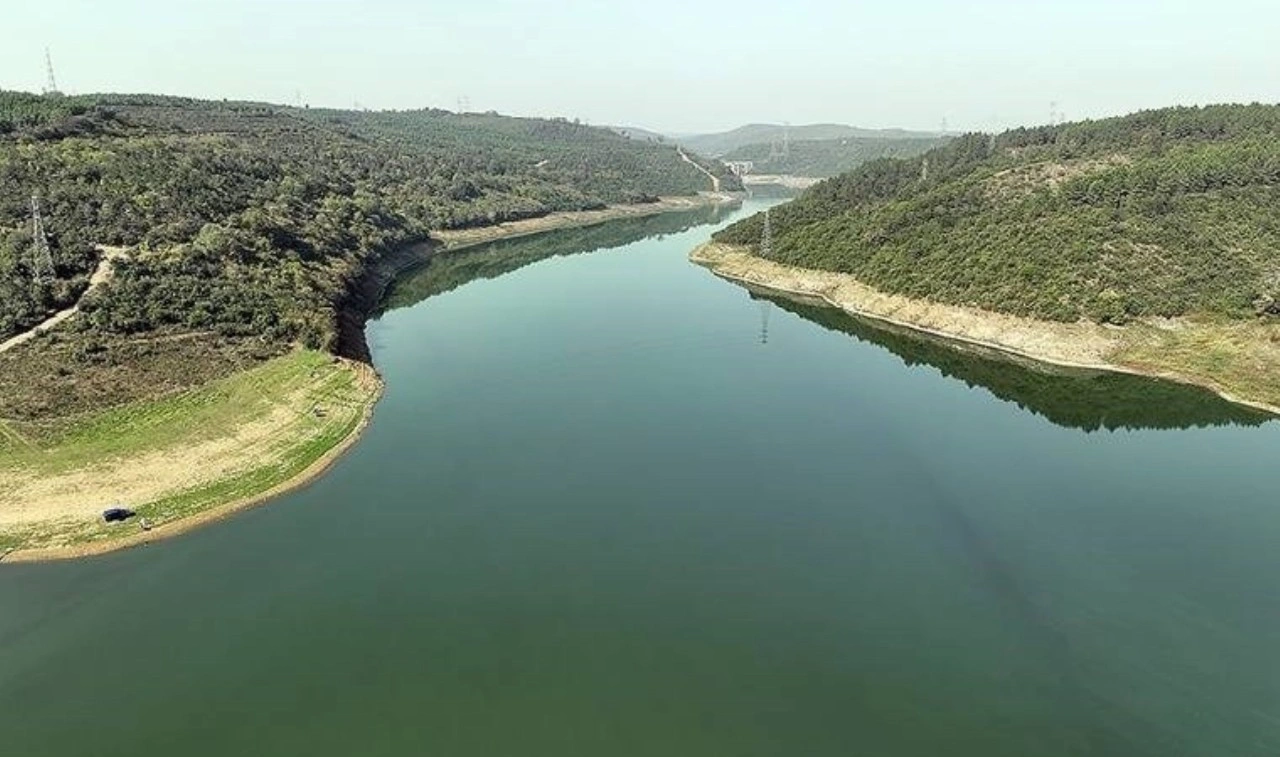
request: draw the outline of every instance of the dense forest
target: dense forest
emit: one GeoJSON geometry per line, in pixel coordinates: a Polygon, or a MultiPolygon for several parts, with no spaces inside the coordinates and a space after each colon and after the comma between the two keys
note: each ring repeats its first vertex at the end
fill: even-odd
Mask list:
{"type": "MultiPolygon", "coordinates": [[[[113,283],[89,297],[74,327],[100,334],[136,334],[174,328],[333,348],[335,311],[348,284],[367,262],[395,246],[427,237],[433,229],[460,228],[620,203],[651,202],[660,195],[687,195],[710,189],[707,177],[680,159],[674,147],[639,141],[573,122],[427,110],[404,112],[355,112],[153,96],[97,95],[73,97],[0,92],[0,339],[28,327],[79,297],[100,255],[99,246],[130,247],[129,260],[118,262],[113,283]],[[39,197],[56,271],[53,281],[37,282],[33,269],[30,197],[39,197]]],[[[734,180],[719,162],[705,162],[732,187],[734,180]]]]}
{"type": "MultiPolygon", "coordinates": [[[[1056,320],[1089,319],[1120,324],[1137,317],[1204,313],[1240,317],[1280,311],[1280,106],[1242,105],[1165,109],[1112,119],[1015,130],[998,135],[969,134],[916,158],[877,160],[815,186],[799,199],[772,212],[774,258],[787,264],[849,273],[880,289],[922,298],[1056,320]]],[[[764,225],[758,215],[718,233],[718,241],[758,246],[764,225]]]]}
{"type": "Polygon", "coordinates": [[[915,157],[946,142],[946,137],[919,137],[897,138],[869,137],[844,137],[839,139],[792,141],[784,150],[776,143],[756,143],[737,148],[723,155],[723,161],[749,161],[753,163],[752,173],[770,174],[825,178],[847,172],[871,160],[894,157],[904,158],[915,157]]]}
{"type": "Polygon", "coordinates": [[[674,139],[688,149],[707,156],[722,157],[734,151],[748,146],[795,143],[809,141],[824,141],[844,139],[895,140],[900,139],[932,139],[943,135],[938,133],[910,131],[899,129],[870,129],[840,124],[808,124],[794,125],[772,124],[748,124],[729,131],[679,137],[674,139]]]}

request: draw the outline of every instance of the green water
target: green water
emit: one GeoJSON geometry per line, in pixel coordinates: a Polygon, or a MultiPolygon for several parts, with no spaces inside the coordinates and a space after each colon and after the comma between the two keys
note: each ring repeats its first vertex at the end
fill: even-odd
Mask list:
{"type": "Polygon", "coordinates": [[[760,299],[685,262],[687,253],[724,219],[698,214],[627,223],[483,248],[430,266],[398,285],[368,336],[389,388],[364,441],[327,476],[307,490],[174,541],[77,563],[0,566],[0,751],[15,755],[355,755],[738,756],[761,755],[1218,757],[1280,754],[1280,508],[1275,499],[1280,426],[1193,389],[1125,377],[1025,369],[801,305],[760,299]]]}

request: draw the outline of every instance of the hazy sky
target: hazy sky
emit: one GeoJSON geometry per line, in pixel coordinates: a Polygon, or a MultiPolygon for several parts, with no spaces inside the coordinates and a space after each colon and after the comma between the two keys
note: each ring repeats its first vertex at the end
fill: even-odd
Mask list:
{"type": "Polygon", "coordinates": [[[472,109],[531,115],[556,115],[677,132],[721,130],[751,121],[836,122],[882,127],[983,129],[1048,121],[1052,100],[1072,120],[1173,104],[1280,99],[1280,3],[1276,0],[788,0],[649,0],[642,2],[594,2],[490,0],[1,0],[0,88],[39,90],[44,81],[43,48],[51,47],[60,87],[67,92],[129,91],[262,100],[348,107],[400,108],[434,106],[452,109],[466,96],[472,109]]]}

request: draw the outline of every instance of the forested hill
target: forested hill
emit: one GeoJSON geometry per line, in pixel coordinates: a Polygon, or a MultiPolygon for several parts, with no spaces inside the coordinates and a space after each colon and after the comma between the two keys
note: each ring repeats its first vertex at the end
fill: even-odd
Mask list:
{"type": "Polygon", "coordinates": [[[933,138],[943,135],[932,133],[916,132],[899,129],[870,129],[838,124],[810,124],[796,125],[766,124],[749,124],[726,132],[686,136],[675,140],[687,148],[698,153],[715,157],[722,157],[736,150],[753,145],[763,145],[856,138],[861,139],[885,140],[933,138]]]}
{"type": "Polygon", "coordinates": [[[946,142],[946,137],[843,137],[838,139],[794,141],[781,149],[777,143],[756,143],[737,148],[723,155],[723,161],[749,161],[753,163],[752,172],[757,174],[786,175],[825,178],[849,171],[871,160],[888,157],[914,157],[946,142]]]}
{"type": "MultiPolygon", "coordinates": [[[[1010,131],[999,135],[968,134],[917,158],[877,160],[815,186],[799,199],[772,212],[774,258],[787,264],[849,273],[877,288],[910,296],[1056,320],[1088,319],[1118,323],[1137,317],[1207,313],[1244,317],[1280,311],[1280,105],[1223,106],[1155,110],[1121,118],[1010,131]]],[[[762,216],[754,216],[717,234],[718,241],[759,246],[763,228],[762,216]]]]}
{"type": "MultiPolygon", "coordinates": [[[[169,327],[323,346],[334,344],[334,311],[345,288],[371,257],[437,229],[472,226],[618,203],[648,202],[660,195],[686,195],[710,189],[708,178],[679,157],[675,147],[628,139],[609,131],[569,122],[430,110],[380,113],[290,108],[258,103],[210,102],[174,97],[107,95],[69,97],[0,92],[0,340],[76,300],[99,257],[95,245],[132,247],[131,261],[119,263],[113,283],[87,303],[76,327],[102,334],[135,334],[169,327]],[[56,269],[54,281],[39,283],[33,275],[30,197],[39,195],[56,269]]],[[[706,162],[714,169],[733,181],[720,163],[706,162]]]]}

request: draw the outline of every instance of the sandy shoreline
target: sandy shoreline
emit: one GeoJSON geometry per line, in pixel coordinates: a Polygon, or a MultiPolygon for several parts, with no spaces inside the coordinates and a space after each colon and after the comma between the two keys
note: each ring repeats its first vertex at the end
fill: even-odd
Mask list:
{"type": "Polygon", "coordinates": [[[818,300],[847,313],[949,340],[979,346],[1028,360],[1069,368],[1114,372],[1169,380],[1205,388],[1233,403],[1280,415],[1280,404],[1241,396],[1238,392],[1207,377],[1181,371],[1128,365],[1114,359],[1126,348],[1134,332],[1132,327],[1110,327],[1089,323],[1055,323],[985,311],[974,308],[919,301],[874,290],[849,275],[791,267],[759,258],[740,248],[709,242],[693,250],[689,259],[723,278],[766,291],[818,300]]]}
{"type": "MultiPolygon", "coordinates": [[[[385,388],[383,381],[372,367],[357,361],[346,361],[370,386],[362,416],[349,433],[299,474],[257,494],[204,509],[192,515],[157,525],[148,531],[142,531],[135,520],[121,526],[130,529],[130,533],[104,540],[58,547],[18,549],[0,553],[0,564],[42,562],[89,557],[140,546],[181,535],[248,509],[263,505],[279,497],[308,486],[327,472],[342,456],[359,442],[372,419],[376,405],[385,388]]],[[[634,218],[737,202],[733,196],[705,193],[697,196],[661,198],[658,202],[635,205],[611,206],[602,210],[554,213],[547,216],[468,230],[439,232],[433,237],[443,244],[439,251],[445,253],[495,241],[539,234],[560,229],[590,226],[626,218],[634,218]]],[[[424,249],[420,243],[411,247],[424,249]]],[[[394,264],[403,267],[403,260],[394,264]]]]}
{"type": "MultiPolygon", "coordinates": [[[[371,383],[370,393],[364,411],[351,432],[297,475],[255,495],[205,509],[190,516],[157,525],[149,531],[139,530],[112,539],[62,547],[21,549],[10,552],[0,558],[3,563],[24,563],[63,560],[94,556],[134,547],[181,535],[248,509],[263,505],[285,494],[304,488],[321,477],[348,451],[358,442],[372,419],[373,411],[385,388],[381,379],[369,366],[353,361],[347,361],[352,370],[359,372],[361,380],[371,383]]],[[[140,528],[137,522],[131,520],[121,528],[140,528]]]]}
{"type": "Polygon", "coordinates": [[[738,202],[734,196],[721,193],[702,193],[694,196],[664,197],[655,202],[630,205],[614,205],[599,210],[559,212],[540,217],[471,229],[438,231],[433,233],[432,237],[443,243],[445,253],[481,244],[537,234],[560,229],[585,227],[627,218],[637,218],[671,212],[676,212],[738,202]]]}

